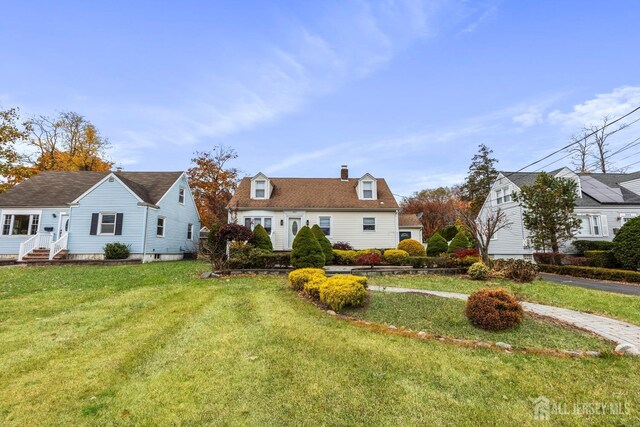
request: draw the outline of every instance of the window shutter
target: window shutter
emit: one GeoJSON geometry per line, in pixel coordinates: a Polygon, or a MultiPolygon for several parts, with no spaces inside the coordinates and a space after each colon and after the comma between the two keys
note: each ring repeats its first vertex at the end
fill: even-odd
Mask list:
{"type": "Polygon", "coordinates": [[[99,214],[98,213],[94,213],[92,214],[90,230],[90,235],[97,235],[97,230],[99,218],[99,214]]]}
{"type": "Polygon", "coordinates": [[[123,217],[123,213],[117,213],[116,216],[115,235],[122,235],[123,217]]]}
{"type": "Polygon", "coordinates": [[[607,217],[606,215],[602,215],[600,216],[601,220],[602,235],[603,237],[607,237],[609,236],[608,225],[607,217]]]}

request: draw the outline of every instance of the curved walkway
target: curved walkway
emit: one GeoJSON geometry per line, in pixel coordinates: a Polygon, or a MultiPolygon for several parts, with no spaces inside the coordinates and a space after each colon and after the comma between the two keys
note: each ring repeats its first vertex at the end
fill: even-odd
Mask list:
{"type": "MultiPolygon", "coordinates": [[[[631,344],[640,349],[640,327],[629,323],[612,319],[607,317],[585,313],[568,309],[527,302],[521,301],[521,305],[525,311],[551,318],[570,324],[574,326],[594,333],[617,344],[631,344]]],[[[376,286],[369,286],[369,290],[402,293],[415,293],[464,300],[468,298],[467,294],[426,290],[420,289],[376,286]]]]}

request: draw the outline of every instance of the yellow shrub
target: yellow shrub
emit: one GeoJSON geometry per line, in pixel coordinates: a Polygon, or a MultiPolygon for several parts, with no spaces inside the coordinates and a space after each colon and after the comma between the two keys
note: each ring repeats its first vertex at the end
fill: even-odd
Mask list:
{"type": "Polygon", "coordinates": [[[344,278],[347,278],[355,281],[359,283],[365,287],[366,289],[367,285],[367,277],[363,276],[351,275],[336,275],[338,276],[333,276],[327,279],[328,280],[344,278]]]}
{"type": "Polygon", "coordinates": [[[356,251],[357,256],[370,254],[371,253],[375,253],[381,256],[382,258],[382,251],[377,249],[375,249],[371,248],[373,249],[368,249],[360,250],[356,251]]]}
{"type": "Polygon", "coordinates": [[[355,265],[358,255],[357,251],[351,250],[338,250],[334,249],[335,262],[339,265],[355,265]]]}
{"type": "Polygon", "coordinates": [[[408,252],[404,250],[398,249],[389,249],[384,252],[384,258],[387,263],[394,265],[401,265],[405,263],[410,256],[408,252]]]}
{"type": "Polygon", "coordinates": [[[320,287],[320,300],[334,310],[339,312],[343,307],[350,306],[355,307],[364,305],[366,298],[366,291],[364,286],[360,283],[352,278],[344,276],[335,276],[324,281],[320,287]]]}
{"type": "Polygon", "coordinates": [[[422,243],[418,242],[417,240],[411,239],[405,239],[398,244],[397,249],[406,251],[410,256],[425,256],[425,249],[422,243]]]}
{"type": "Polygon", "coordinates": [[[289,273],[289,286],[293,289],[298,291],[304,289],[304,285],[308,282],[315,279],[323,279],[327,277],[323,269],[313,268],[303,268],[301,269],[297,269],[289,273]]]}
{"type": "Polygon", "coordinates": [[[320,288],[324,283],[327,279],[323,277],[317,276],[312,279],[304,284],[304,291],[311,297],[315,298],[319,298],[320,294],[320,288]]]}

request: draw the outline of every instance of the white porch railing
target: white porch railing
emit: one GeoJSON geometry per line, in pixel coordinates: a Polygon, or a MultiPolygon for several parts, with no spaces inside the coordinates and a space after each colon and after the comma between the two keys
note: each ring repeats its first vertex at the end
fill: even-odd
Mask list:
{"type": "Polygon", "coordinates": [[[68,233],[64,233],[57,241],[51,243],[50,254],[49,258],[50,260],[54,259],[55,256],[62,251],[67,249],[68,239],[68,233]]]}
{"type": "Polygon", "coordinates": [[[53,238],[52,233],[42,234],[38,233],[20,244],[18,258],[19,261],[22,261],[23,257],[33,250],[36,249],[49,249],[51,245],[53,238]]]}

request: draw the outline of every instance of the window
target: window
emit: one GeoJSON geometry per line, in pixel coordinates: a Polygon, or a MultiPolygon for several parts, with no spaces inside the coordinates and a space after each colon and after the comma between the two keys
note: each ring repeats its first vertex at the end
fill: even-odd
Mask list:
{"type": "Polygon", "coordinates": [[[373,197],[373,182],[371,181],[364,181],[362,182],[363,188],[363,199],[372,199],[373,197]]]}
{"type": "Polygon", "coordinates": [[[363,218],[363,231],[375,231],[375,218],[373,217],[367,217],[363,218]]]}
{"type": "Polygon", "coordinates": [[[181,187],[180,186],[178,199],[179,203],[184,205],[185,201],[185,188],[181,187]]]}
{"type": "Polygon", "coordinates": [[[116,213],[100,213],[100,226],[98,234],[103,235],[115,235],[116,217],[116,213]]]}
{"type": "Polygon", "coordinates": [[[193,240],[193,224],[188,224],[187,231],[187,239],[189,240],[193,240]]]}
{"type": "Polygon", "coordinates": [[[623,225],[628,221],[636,217],[636,214],[623,214],[625,215],[620,217],[621,223],[623,225]]]}
{"type": "Polygon", "coordinates": [[[502,204],[503,202],[503,190],[501,189],[497,190],[496,191],[496,204],[502,204]]]}
{"type": "Polygon", "coordinates": [[[255,198],[260,199],[265,198],[266,190],[266,181],[264,180],[256,180],[254,186],[255,184],[255,198]]]}
{"type": "Polygon", "coordinates": [[[510,189],[510,187],[505,187],[495,191],[496,195],[496,204],[498,204],[507,203],[512,201],[512,197],[510,189]]]}
{"type": "Polygon", "coordinates": [[[331,234],[331,217],[329,216],[320,216],[318,219],[318,224],[326,236],[330,236],[331,234]]]}
{"type": "Polygon", "coordinates": [[[602,221],[600,215],[579,215],[578,218],[581,222],[580,227],[577,234],[581,236],[599,236],[603,235],[602,225],[602,221]]]}
{"type": "Polygon", "coordinates": [[[407,239],[411,239],[411,232],[409,231],[400,231],[399,234],[399,241],[405,240],[407,239]]]}
{"type": "Polygon", "coordinates": [[[157,222],[157,237],[164,237],[165,233],[165,220],[167,220],[163,217],[158,217],[157,222]]]}
{"type": "Polygon", "coordinates": [[[4,215],[4,220],[2,224],[2,235],[34,235],[38,233],[39,218],[39,214],[10,214],[8,215],[4,215]]]}
{"type": "Polygon", "coordinates": [[[11,227],[12,215],[5,215],[4,218],[3,226],[2,231],[2,235],[10,235],[11,227]]]}
{"type": "Polygon", "coordinates": [[[252,230],[259,224],[263,226],[267,233],[267,234],[271,234],[272,230],[272,217],[244,217],[244,226],[252,230]]]}

